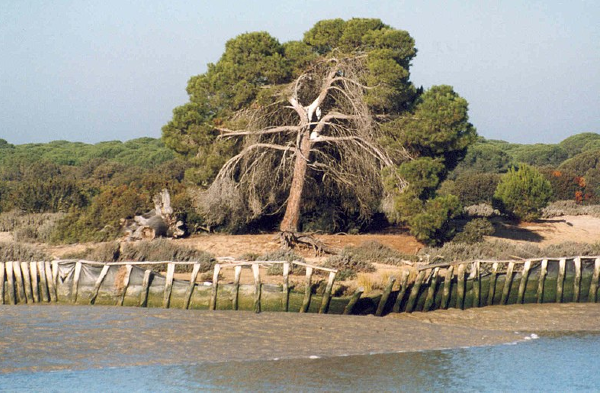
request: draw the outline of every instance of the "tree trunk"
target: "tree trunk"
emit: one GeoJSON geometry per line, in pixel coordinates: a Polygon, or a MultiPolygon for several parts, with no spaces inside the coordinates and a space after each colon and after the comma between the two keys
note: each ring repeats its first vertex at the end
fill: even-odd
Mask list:
{"type": "Polygon", "coordinates": [[[286,211],[280,226],[281,232],[298,232],[303,189],[305,182],[309,156],[312,143],[311,143],[308,132],[304,132],[302,135],[300,149],[297,151],[294,166],[294,171],[289,196],[287,202],[286,211]]]}

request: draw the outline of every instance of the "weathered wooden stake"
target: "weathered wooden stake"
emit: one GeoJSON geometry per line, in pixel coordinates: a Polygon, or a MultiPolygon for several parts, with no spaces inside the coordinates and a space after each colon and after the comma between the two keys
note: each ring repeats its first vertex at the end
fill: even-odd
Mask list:
{"type": "Polygon", "coordinates": [[[232,306],[233,310],[238,310],[239,292],[240,280],[242,268],[241,266],[235,266],[234,269],[234,289],[233,293],[232,306]]]}
{"type": "Polygon", "coordinates": [[[32,303],[34,302],[32,292],[31,281],[29,267],[29,263],[27,262],[21,262],[21,269],[26,297],[28,303],[32,303]]]}
{"type": "Polygon", "coordinates": [[[92,294],[90,297],[89,303],[92,305],[94,304],[97,297],[99,293],[100,286],[101,286],[110,268],[110,266],[108,265],[104,265],[99,276],[96,281],[93,289],[92,294]]]}
{"type": "Polygon", "coordinates": [[[14,305],[18,302],[17,301],[15,290],[15,289],[15,288],[13,262],[7,262],[5,265],[7,281],[7,286],[10,304],[14,305]]]}
{"type": "Polygon", "coordinates": [[[51,264],[52,278],[54,286],[55,294],[58,302],[58,289],[59,269],[59,264],[57,260],[55,260],[51,262],[51,264]]]}
{"type": "Polygon", "coordinates": [[[220,264],[216,264],[213,272],[212,287],[211,296],[209,306],[209,310],[216,310],[217,301],[218,289],[219,284],[220,264]]]}
{"type": "Polygon", "coordinates": [[[510,294],[511,287],[513,278],[513,274],[515,262],[509,262],[507,269],[504,285],[501,299],[500,304],[502,305],[506,305],[508,301],[510,294]]]}
{"type": "Polygon", "coordinates": [[[163,308],[169,308],[173,282],[174,278],[175,268],[175,263],[168,263],[167,268],[167,273],[166,277],[164,293],[163,302],[163,308]]]}
{"type": "Polygon", "coordinates": [[[78,261],[75,266],[73,282],[72,287],[72,292],[71,294],[73,303],[76,303],[78,295],[78,291],[79,281],[81,273],[82,267],[82,262],[78,261]]]}
{"type": "Polygon", "coordinates": [[[39,276],[40,302],[49,302],[50,300],[47,284],[46,275],[45,269],[43,261],[39,261],[35,264],[38,271],[39,276]]]}
{"type": "Polygon", "coordinates": [[[40,294],[39,285],[37,270],[37,264],[34,260],[29,263],[29,269],[33,299],[34,304],[35,303],[40,303],[40,299],[39,292],[40,294]]]}
{"type": "Polygon", "coordinates": [[[150,280],[153,272],[149,269],[148,269],[146,270],[145,270],[143,279],[142,284],[142,288],[140,296],[140,307],[147,307],[147,303],[150,283],[150,280]]]}
{"type": "Polygon", "coordinates": [[[47,260],[44,264],[44,268],[46,273],[46,277],[48,285],[48,289],[51,301],[53,302],[57,302],[57,288],[55,284],[55,282],[53,274],[52,264],[48,261],[47,260]]]}
{"type": "Polygon", "coordinates": [[[414,310],[420,289],[423,282],[426,274],[426,270],[421,270],[418,274],[410,293],[406,308],[406,312],[410,313],[414,310]]]}
{"type": "Polygon", "coordinates": [[[364,287],[359,287],[354,293],[349,302],[346,306],[343,312],[344,315],[348,315],[352,314],[353,309],[356,304],[360,298],[364,291],[364,287]]]}
{"type": "Polygon", "coordinates": [[[450,265],[447,269],[444,279],[444,284],[441,303],[440,306],[441,309],[447,309],[449,305],[449,301],[450,299],[452,282],[454,275],[454,266],[450,265]]]}
{"type": "Polygon", "coordinates": [[[5,293],[5,287],[4,283],[5,279],[5,264],[2,262],[0,262],[0,304],[4,305],[5,303],[4,297],[5,293]]]}
{"type": "Polygon", "coordinates": [[[15,279],[16,285],[16,289],[18,296],[18,301],[24,303],[28,302],[27,301],[24,288],[23,277],[22,271],[20,266],[20,262],[16,261],[12,263],[15,279]]]}
{"type": "Polygon", "coordinates": [[[563,258],[559,260],[559,268],[557,281],[556,296],[556,302],[558,303],[562,303],[563,299],[563,294],[564,282],[566,271],[566,260],[567,259],[563,258]]]}
{"type": "Polygon", "coordinates": [[[260,272],[259,265],[257,264],[253,264],[252,267],[255,283],[255,292],[254,309],[255,313],[260,313],[261,311],[261,299],[262,285],[260,277],[260,272]]]}
{"type": "Polygon", "coordinates": [[[537,303],[542,305],[543,301],[543,293],[544,291],[545,281],[547,274],[548,259],[543,259],[541,263],[541,267],[538,280],[537,299],[537,303]]]}
{"type": "Polygon", "coordinates": [[[521,275],[521,279],[518,292],[517,304],[523,304],[524,302],[524,297],[526,289],[528,278],[530,273],[531,265],[531,261],[527,260],[524,264],[523,271],[521,275]]]}
{"type": "Polygon", "coordinates": [[[400,284],[400,290],[397,298],[393,307],[392,312],[396,313],[400,312],[403,300],[404,299],[408,284],[408,280],[410,272],[408,270],[404,269],[402,272],[400,284]]]}
{"type": "Polygon", "coordinates": [[[119,299],[118,303],[116,304],[119,306],[123,306],[128,286],[129,286],[131,272],[133,268],[133,266],[128,264],[124,267],[126,268],[126,272],[124,277],[123,278],[123,292],[119,299]]]}
{"type": "Polygon", "coordinates": [[[575,272],[574,281],[574,287],[573,302],[579,302],[580,296],[580,290],[582,275],[581,263],[581,259],[580,257],[576,257],[573,261],[574,261],[575,272]]]}
{"type": "Polygon", "coordinates": [[[458,267],[457,290],[457,308],[464,309],[465,299],[466,284],[465,279],[465,265],[460,263],[458,267]]]}
{"type": "Polygon", "coordinates": [[[331,296],[334,281],[336,276],[336,272],[330,272],[329,274],[328,281],[322,300],[321,306],[319,310],[319,313],[326,313],[328,312],[331,296]]]}
{"type": "Polygon", "coordinates": [[[430,285],[429,285],[427,297],[423,307],[423,311],[427,311],[431,310],[432,306],[434,305],[435,297],[435,293],[437,285],[438,280],[439,268],[434,268],[431,277],[430,285]]]}
{"type": "Polygon", "coordinates": [[[480,261],[475,261],[472,266],[471,277],[472,275],[473,289],[473,307],[480,307],[480,301],[481,297],[480,293],[481,291],[480,268],[480,261]]]}
{"type": "Polygon", "coordinates": [[[306,282],[305,293],[302,305],[299,311],[300,313],[304,313],[307,312],[309,307],[312,293],[312,284],[311,279],[312,281],[313,268],[309,267],[306,267],[306,282]]]}
{"type": "Polygon", "coordinates": [[[489,287],[487,303],[488,306],[493,305],[495,294],[497,279],[499,263],[495,261],[492,265],[491,275],[489,281],[489,287]]]}
{"type": "Polygon", "coordinates": [[[197,276],[199,272],[200,268],[200,264],[196,262],[193,266],[193,269],[190,276],[190,283],[187,291],[186,296],[183,307],[183,309],[188,309],[190,304],[194,289],[195,289],[196,285],[197,276]]]}
{"type": "Polygon", "coordinates": [[[388,283],[385,288],[379,302],[378,307],[376,311],[375,316],[382,316],[384,309],[393,288],[394,282],[395,284],[396,278],[392,276],[389,279],[388,283]]]}
{"type": "Polygon", "coordinates": [[[290,263],[288,262],[284,262],[283,265],[283,277],[282,300],[282,311],[287,312],[289,307],[289,279],[290,263]]]}
{"type": "Polygon", "coordinates": [[[600,258],[595,258],[594,270],[588,296],[588,301],[591,302],[596,303],[597,301],[598,286],[600,275],[600,258]]]}

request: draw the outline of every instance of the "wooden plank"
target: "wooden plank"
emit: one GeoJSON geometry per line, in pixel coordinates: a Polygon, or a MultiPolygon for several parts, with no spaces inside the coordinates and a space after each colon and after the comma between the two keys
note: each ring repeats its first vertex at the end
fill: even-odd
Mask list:
{"type": "Polygon", "coordinates": [[[212,288],[211,292],[211,296],[209,306],[209,310],[216,310],[217,298],[219,282],[220,266],[219,264],[216,264],[213,271],[212,288]]]}
{"type": "Polygon", "coordinates": [[[588,296],[588,301],[591,302],[595,303],[599,300],[597,300],[598,287],[600,275],[600,258],[596,258],[595,261],[594,266],[594,270],[588,296]]]}
{"type": "Polygon", "coordinates": [[[6,272],[7,286],[9,300],[10,304],[15,305],[17,301],[15,289],[15,282],[14,275],[13,262],[7,262],[5,265],[6,272]]]}
{"type": "Polygon", "coordinates": [[[545,282],[547,275],[548,260],[546,259],[545,259],[541,261],[541,265],[540,272],[538,280],[537,297],[537,303],[539,304],[543,303],[543,294],[544,290],[545,282]]]}
{"type": "Polygon", "coordinates": [[[464,264],[459,264],[457,274],[457,308],[464,309],[466,285],[465,278],[465,269],[466,269],[464,264]]]}
{"type": "Polygon", "coordinates": [[[19,260],[12,263],[15,280],[16,285],[17,301],[21,303],[26,303],[27,301],[23,280],[23,276],[19,260]]]}
{"type": "Polygon", "coordinates": [[[508,301],[512,284],[514,267],[515,263],[511,261],[508,265],[502,295],[500,303],[502,305],[506,305],[508,301]]]}
{"type": "Polygon", "coordinates": [[[364,291],[364,288],[360,287],[354,292],[349,302],[344,309],[343,314],[345,315],[351,315],[356,304],[359,300],[364,291]]]}
{"type": "Polygon", "coordinates": [[[53,302],[57,302],[57,289],[55,283],[55,279],[54,279],[52,266],[53,264],[48,261],[46,261],[44,267],[46,274],[47,281],[48,285],[48,289],[51,301],[53,302]]]}
{"type": "Polygon", "coordinates": [[[240,279],[242,270],[242,266],[237,265],[239,266],[235,266],[234,273],[234,287],[232,305],[233,310],[238,310],[239,295],[240,279]]]}
{"type": "Polygon", "coordinates": [[[304,313],[308,311],[312,294],[312,284],[311,279],[312,281],[313,268],[311,267],[306,267],[306,282],[305,293],[302,305],[299,311],[300,313],[304,313]]]}
{"type": "Polygon", "coordinates": [[[452,281],[454,276],[454,266],[450,265],[447,269],[444,279],[444,284],[441,303],[440,306],[441,309],[446,309],[448,308],[451,292],[452,281]]]}
{"type": "Polygon", "coordinates": [[[33,294],[31,283],[31,275],[29,266],[29,262],[21,262],[21,269],[23,280],[24,288],[26,296],[27,301],[29,304],[34,303],[33,294]]]}
{"type": "Polygon", "coordinates": [[[523,304],[524,302],[524,297],[527,285],[528,278],[530,273],[531,265],[531,261],[527,260],[529,261],[525,261],[522,274],[521,275],[521,279],[519,287],[518,292],[517,304],[523,304]]]}
{"type": "Polygon", "coordinates": [[[149,290],[150,282],[153,272],[151,269],[146,269],[148,270],[145,270],[143,279],[142,284],[142,288],[140,296],[140,307],[147,307],[147,303],[149,290]]]}
{"type": "Polygon", "coordinates": [[[102,270],[99,276],[96,281],[89,300],[89,304],[93,305],[99,293],[100,287],[102,284],[110,268],[110,266],[108,265],[104,265],[102,270]]]}
{"type": "Polygon", "coordinates": [[[431,310],[431,309],[434,304],[435,298],[435,294],[438,280],[439,268],[434,268],[432,273],[430,285],[429,285],[427,297],[423,308],[423,311],[427,311],[431,310]]]}
{"type": "Polygon", "coordinates": [[[53,286],[55,291],[55,295],[58,301],[58,289],[59,269],[59,265],[58,261],[55,260],[51,262],[51,268],[52,274],[53,286]]]}
{"type": "Polygon", "coordinates": [[[395,283],[396,279],[395,277],[391,276],[388,281],[388,283],[384,289],[382,296],[380,299],[375,315],[376,316],[382,316],[386,304],[392,291],[394,283],[395,283]]]}
{"type": "Polygon", "coordinates": [[[574,283],[574,287],[573,302],[579,302],[580,298],[580,291],[582,275],[581,260],[580,256],[573,259],[574,263],[575,270],[574,283]]]}
{"type": "Polygon", "coordinates": [[[190,276],[190,283],[187,291],[186,296],[183,307],[183,309],[189,309],[189,307],[194,290],[196,286],[196,282],[197,278],[201,265],[197,263],[193,265],[193,269],[190,276]]]}
{"type": "Polygon", "coordinates": [[[326,313],[328,312],[331,296],[331,294],[336,274],[335,272],[330,272],[329,274],[328,281],[322,300],[321,306],[319,310],[319,313],[326,313]]]}
{"type": "Polygon", "coordinates": [[[289,308],[289,281],[290,263],[288,262],[284,262],[283,265],[283,276],[282,299],[282,311],[287,312],[289,308]]]}
{"type": "Polygon", "coordinates": [[[79,279],[80,279],[82,267],[82,262],[78,261],[75,266],[74,275],[72,286],[72,290],[71,294],[72,298],[72,303],[76,303],[78,296],[79,279]]]}
{"type": "Polygon", "coordinates": [[[493,305],[494,300],[497,281],[498,270],[499,264],[498,262],[494,262],[492,265],[491,275],[489,281],[489,289],[488,293],[487,304],[488,306],[493,305]]]}
{"type": "Polygon", "coordinates": [[[410,293],[406,308],[406,312],[410,313],[414,310],[420,289],[423,282],[425,278],[426,272],[425,270],[421,270],[418,274],[410,293]]]}
{"type": "Polygon", "coordinates": [[[5,298],[4,300],[5,292],[5,283],[4,285],[6,272],[5,269],[5,264],[4,262],[0,262],[0,304],[4,305],[5,303],[5,298]]]}
{"type": "Polygon", "coordinates": [[[557,281],[556,296],[556,302],[558,303],[562,303],[563,299],[563,294],[564,282],[566,271],[566,259],[562,257],[559,261],[559,268],[557,281]]]}
{"type": "Polygon", "coordinates": [[[407,288],[408,284],[408,280],[410,272],[406,269],[402,271],[402,272],[400,284],[400,288],[398,296],[393,307],[392,312],[396,313],[400,312],[407,288]]]}
{"type": "Polygon", "coordinates": [[[254,309],[255,313],[260,313],[261,311],[261,299],[262,285],[260,277],[260,269],[258,264],[253,264],[252,269],[254,277],[255,285],[255,292],[254,309]]]}
{"type": "Polygon", "coordinates": [[[37,266],[37,262],[33,261],[32,260],[29,264],[29,269],[32,293],[33,297],[33,301],[34,303],[38,303],[40,302],[40,298],[39,293],[40,293],[39,286],[37,266]]]}
{"type": "Polygon", "coordinates": [[[126,270],[125,274],[123,278],[123,291],[118,301],[117,305],[119,306],[123,306],[128,286],[129,286],[131,272],[133,268],[133,266],[129,264],[125,266],[126,270]]]}
{"type": "Polygon", "coordinates": [[[163,298],[163,308],[169,308],[173,282],[174,278],[175,268],[175,263],[167,263],[167,273],[165,282],[165,286],[163,298]]]}
{"type": "Polygon", "coordinates": [[[481,291],[480,268],[480,261],[475,261],[472,266],[472,274],[471,272],[473,287],[473,307],[480,307],[480,301],[481,297],[480,293],[481,291]]]}
{"type": "Polygon", "coordinates": [[[44,265],[46,264],[42,261],[38,261],[36,267],[38,271],[39,276],[40,302],[49,302],[50,300],[47,283],[45,268],[44,265]]]}

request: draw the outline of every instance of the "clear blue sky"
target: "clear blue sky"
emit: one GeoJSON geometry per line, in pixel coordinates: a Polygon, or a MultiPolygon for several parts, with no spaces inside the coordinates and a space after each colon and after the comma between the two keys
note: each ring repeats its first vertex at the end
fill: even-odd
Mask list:
{"type": "Polygon", "coordinates": [[[230,1],[226,0],[196,1],[134,1],[0,0],[0,137],[12,143],[43,142],[60,139],[93,143],[106,140],[126,140],[142,136],[159,137],[163,125],[170,120],[173,108],[187,101],[186,84],[189,77],[205,72],[207,63],[218,61],[227,40],[241,33],[260,30],[268,31],[282,42],[298,39],[319,20],[332,18],[375,17],[396,28],[407,30],[415,39],[419,52],[411,70],[413,83],[427,87],[437,84],[449,84],[470,102],[470,119],[484,137],[522,143],[555,143],[573,134],[588,131],[600,133],[600,0],[546,1],[402,1],[398,0],[288,1],[230,1]]]}

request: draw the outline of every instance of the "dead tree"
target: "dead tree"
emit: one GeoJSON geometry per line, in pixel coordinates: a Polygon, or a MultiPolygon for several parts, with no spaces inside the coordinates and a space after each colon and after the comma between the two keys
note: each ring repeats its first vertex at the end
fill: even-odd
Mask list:
{"type": "Polygon", "coordinates": [[[168,237],[177,238],[182,236],[186,233],[181,229],[183,222],[176,219],[170,203],[170,196],[166,188],[163,191],[153,197],[153,201],[155,206],[154,210],[144,214],[136,216],[132,219],[122,220],[122,224],[124,229],[125,234],[124,239],[129,241],[138,240],[151,240],[157,237],[168,237]]]}

